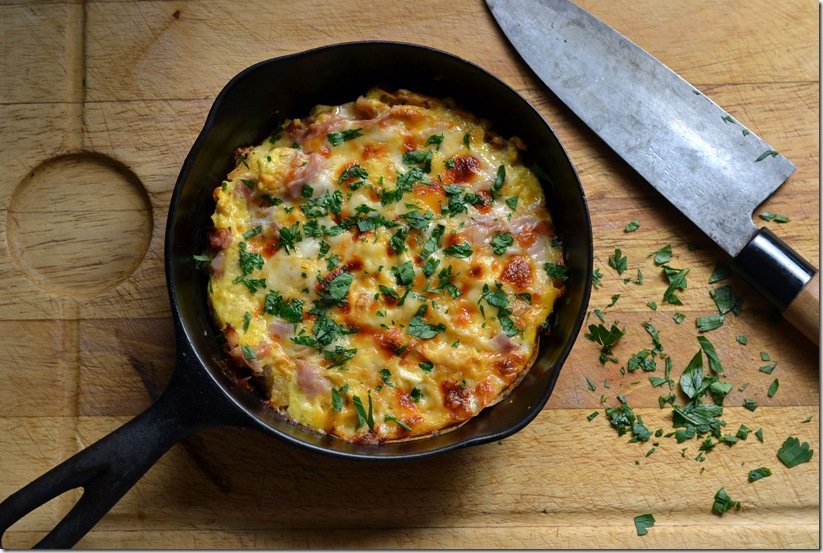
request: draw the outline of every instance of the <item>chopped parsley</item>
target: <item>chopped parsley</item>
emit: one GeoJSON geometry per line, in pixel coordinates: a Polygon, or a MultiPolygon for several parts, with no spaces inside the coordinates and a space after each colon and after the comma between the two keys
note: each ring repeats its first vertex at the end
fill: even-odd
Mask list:
{"type": "Polygon", "coordinates": [[[256,269],[258,270],[263,268],[264,262],[263,257],[257,253],[252,253],[247,251],[247,245],[245,242],[241,242],[239,246],[239,264],[243,275],[248,275],[256,269]]]}
{"type": "Polygon", "coordinates": [[[433,363],[432,363],[428,361],[425,361],[418,364],[418,365],[424,372],[428,374],[432,372],[434,367],[433,363]]]}
{"type": "Polygon", "coordinates": [[[297,323],[303,321],[303,301],[299,298],[293,298],[287,301],[284,300],[279,292],[274,290],[269,290],[264,299],[263,312],[274,315],[292,323],[297,323]]]}
{"type": "Polygon", "coordinates": [[[295,222],[291,227],[282,227],[279,231],[279,245],[283,248],[285,253],[288,255],[295,249],[295,244],[303,239],[299,229],[299,222],[295,222]]]}
{"type": "Polygon", "coordinates": [[[720,314],[713,314],[706,316],[695,318],[695,324],[701,333],[710,331],[718,328],[724,324],[724,315],[720,314]]]}
{"type": "Polygon", "coordinates": [[[665,265],[671,260],[672,256],[672,249],[671,245],[668,245],[654,252],[654,263],[657,265],[665,265]]]}
{"type": "Polygon", "coordinates": [[[747,345],[748,341],[748,339],[746,335],[737,335],[735,339],[739,344],[743,345],[747,345]]]}
{"type": "Polygon", "coordinates": [[[790,222],[789,216],[777,214],[769,211],[763,211],[757,215],[762,219],[769,222],[773,221],[779,223],[786,223],[790,222]]]}
{"type": "Polygon", "coordinates": [[[728,265],[717,263],[714,269],[708,280],[709,285],[725,279],[729,278],[731,275],[731,271],[728,265]]]}
{"type": "Polygon", "coordinates": [[[353,181],[348,186],[353,190],[355,190],[364,184],[366,179],[368,178],[368,172],[358,164],[354,164],[343,171],[338,180],[338,184],[341,185],[351,180],[353,181]]]}
{"type": "Polygon", "coordinates": [[[602,284],[602,271],[598,268],[597,268],[593,271],[592,278],[592,284],[594,288],[599,288],[602,284]]]}
{"type": "Polygon", "coordinates": [[[367,425],[372,432],[374,428],[373,409],[371,397],[369,391],[368,398],[368,412],[366,409],[360,397],[355,395],[351,398],[354,405],[357,417],[357,420],[355,426],[355,430],[359,430],[362,426],[367,425]]]}
{"type": "Polygon", "coordinates": [[[343,396],[348,391],[349,385],[345,383],[342,387],[338,388],[332,388],[331,394],[332,398],[332,408],[334,412],[341,413],[344,401],[343,396]]]}
{"type": "Polygon", "coordinates": [[[406,330],[409,335],[423,339],[431,339],[446,330],[446,326],[441,323],[434,325],[427,323],[423,318],[427,311],[427,305],[421,305],[414,317],[412,317],[406,330]]]}
{"type": "Polygon", "coordinates": [[[506,173],[505,169],[505,165],[500,165],[498,168],[495,180],[492,186],[491,191],[492,196],[497,196],[502,188],[505,182],[506,173]]]}
{"type": "Polygon", "coordinates": [[[682,302],[675,292],[678,290],[684,290],[687,286],[686,275],[689,273],[690,269],[679,269],[673,268],[667,265],[663,265],[662,268],[669,282],[669,284],[663,295],[663,300],[674,305],[682,305],[682,302]]]}
{"type": "Polygon", "coordinates": [[[640,225],[640,223],[636,220],[631,220],[630,222],[625,225],[624,230],[625,233],[630,233],[634,232],[639,229],[640,225]]]}
{"type": "Polygon", "coordinates": [[[460,258],[466,258],[471,256],[473,252],[470,243],[464,242],[460,244],[454,244],[448,247],[443,250],[444,254],[450,256],[460,258]]]}
{"type": "Polygon", "coordinates": [[[560,282],[565,282],[568,278],[568,269],[566,266],[550,262],[547,262],[542,265],[545,271],[549,277],[560,282]]]}
{"type": "Polygon", "coordinates": [[[628,266],[628,261],[626,257],[622,253],[621,249],[614,249],[614,256],[609,256],[608,261],[609,266],[616,270],[619,275],[622,275],[628,266]]]}
{"type": "Polygon", "coordinates": [[[734,507],[738,512],[740,510],[741,506],[740,502],[733,500],[727,493],[724,488],[720,488],[716,493],[714,497],[714,501],[711,509],[712,513],[721,516],[734,507]]]}
{"type": "Polygon", "coordinates": [[[759,369],[760,372],[767,374],[772,374],[777,365],[777,362],[773,362],[766,365],[761,366],[759,369]]]}
{"type": "Polygon", "coordinates": [[[758,156],[755,160],[755,162],[760,162],[769,157],[775,157],[780,154],[776,150],[770,149],[768,149],[758,156]]]}
{"type": "Polygon", "coordinates": [[[648,533],[648,529],[654,526],[655,522],[654,516],[650,514],[637,515],[639,516],[634,517],[634,523],[636,530],[638,536],[643,536],[648,533]]]}
{"type": "Polygon", "coordinates": [[[241,344],[241,350],[243,355],[245,359],[249,360],[253,360],[256,359],[256,355],[249,345],[245,344],[241,344]]]}
{"type": "Polygon", "coordinates": [[[426,178],[425,172],[418,167],[414,167],[409,171],[398,176],[395,190],[383,190],[381,197],[381,205],[387,205],[399,201],[405,193],[411,191],[415,183],[426,178]]]}
{"type": "Polygon", "coordinates": [[[426,173],[430,173],[433,154],[431,150],[417,150],[413,151],[404,152],[403,159],[403,163],[410,165],[421,165],[424,172],[426,173]]]}
{"type": "Polygon", "coordinates": [[[675,312],[672,318],[676,322],[674,323],[680,324],[684,321],[686,316],[683,313],[679,312],[675,312]]]}
{"type": "Polygon", "coordinates": [[[345,142],[356,138],[362,136],[362,128],[354,128],[338,132],[332,132],[327,135],[328,142],[333,146],[337,146],[345,142]]]}
{"type": "Polygon", "coordinates": [[[492,249],[495,255],[499,256],[504,254],[507,249],[512,245],[514,240],[510,232],[506,232],[504,233],[498,233],[493,236],[491,240],[492,249]]]}
{"type": "Polygon", "coordinates": [[[611,355],[612,349],[619,341],[621,337],[625,334],[625,330],[618,327],[616,323],[612,323],[611,327],[609,328],[602,324],[588,326],[589,333],[585,335],[585,337],[601,346],[600,361],[603,365],[608,360],[615,360],[611,355]]]}
{"type": "Polygon", "coordinates": [[[192,258],[195,263],[195,267],[198,269],[202,269],[208,267],[211,261],[210,257],[207,255],[193,255],[192,258]]]}
{"type": "Polygon", "coordinates": [[[742,307],[742,299],[736,296],[731,286],[730,285],[726,285],[710,291],[710,296],[714,301],[717,308],[720,314],[724,315],[729,312],[733,312],[736,316],[740,314],[742,307]]]}
{"type": "Polygon", "coordinates": [[[771,398],[776,394],[779,388],[779,379],[775,378],[768,389],[767,394],[768,397],[771,398]]]}
{"type": "Polygon", "coordinates": [[[391,238],[389,241],[389,246],[394,253],[399,254],[406,250],[406,238],[408,237],[409,229],[406,227],[401,227],[391,238]]]}
{"type": "Polygon", "coordinates": [[[813,450],[811,450],[807,442],[800,443],[800,440],[796,437],[788,437],[779,449],[777,453],[778,459],[788,468],[793,468],[800,464],[808,462],[813,458],[813,450]]]}
{"type": "Polygon", "coordinates": [[[424,145],[427,146],[432,145],[436,145],[438,150],[444,139],[443,133],[438,135],[433,135],[429,137],[424,145]]]}
{"type": "Polygon", "coordinates": [[[756,401],[755,400],[750,398],[746,398],[743,403],[743,407],[752,412],[753,412],[757,409],[758,405],[756,401]]]}
{"type": "Polygon", "coordinates": [[[768,477],[772,475],[772,473],[770,469],[766,467],[761,467],[756,469],[749,471],[748,476],[748,481],[751,483],[764,478],[768,477]]]}
{"type": "Polygon", "coordinates": [[[251,313],[247,312],[246,311],[243,318],[243,322],[242,327],[244,333],[246,333],[248,330],[252,317],[251,313]]]}
{"type": "Polygon", "coordinates": [[[336,190],[332,192],[327,192],[320,196],[308,199],[300,208],[307,218],[311,219],[325,216],[331,213],[338,216],[341,214],[341,210],[343,198],[340,190],[336,190]]]}
{"type": "Polygon", "coordinates": [[[384,417],[384,422],[393,422],[402,428],[410,432],[412,429],[409,425],[393,415],[387,413],[384,417]]]}
{"type": "Polygon", "coordinates": [[[433,213],[430,211],[426,211],[423,215],[415,209],[400,215],[400,217],[408,223],[410,227],[419,230],[426,230],[433,218],[433,213]]]}
{"type": "Polygon", "coordinates": [[[391,273],[395,276],[396,281],[398,285],[408,286],[413,282],[415,274],[413,265],[411,261],[407,261],[399,266],[390,268],[391,273]]]}

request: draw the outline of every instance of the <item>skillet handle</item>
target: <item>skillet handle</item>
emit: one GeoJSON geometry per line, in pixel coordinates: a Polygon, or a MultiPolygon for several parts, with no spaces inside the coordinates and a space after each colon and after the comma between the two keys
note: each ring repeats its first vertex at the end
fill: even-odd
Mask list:
{"type": "Polygon", "coordinates": [[[176,442],[199,429],[214,425],[236,423],[228,413],[225,400],[210,382],[194,369],[185,352],[180,352],[171,381],[157,401],[141,414],[111,433],[44,474],[0,503],[0,547],[4,547],[1,539],[9,527],[26,515],[50,500],[68,491],[79,487],[83,488],[82,496],[64,518],[34,547],[63,549],[71,547],[91,529],[159,458],[176,442]]]}

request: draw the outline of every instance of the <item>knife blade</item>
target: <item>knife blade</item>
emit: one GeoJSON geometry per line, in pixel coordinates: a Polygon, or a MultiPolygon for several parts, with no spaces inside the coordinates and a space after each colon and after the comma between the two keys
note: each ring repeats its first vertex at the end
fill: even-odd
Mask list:
{"type": "Polygon", "coordinates": [[[735,268],[782,311],[784,316],[817,344],[819,332],[819,281],[816,269],[766,228],[758,229],[752,221],[752,212],[796,170],[791,162],[676,73],[614,29],[567,0],[485,0],[495,20],[524,61],[553,93],[657,190],[733,258],[735,268]]]}

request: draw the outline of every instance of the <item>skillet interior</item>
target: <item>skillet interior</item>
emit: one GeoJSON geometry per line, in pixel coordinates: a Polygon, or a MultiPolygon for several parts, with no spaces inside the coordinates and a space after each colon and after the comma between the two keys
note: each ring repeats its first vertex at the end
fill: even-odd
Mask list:
{"type": "Polygon", "coordinates": [[[513,90],[478,67],[443,52],[406,43],[362,42],[335,45],[262,62],[237,75],[218,96],[202,130],[183,166],[174,191],[166,233],[166,271],[181,351],[190,349],[205,370],[203,386],[218,385],[237,408],[247,415],[249,424],[314,450],[346,456],[375,459],[417,457],[467,445],[504,438],[526,425],[540,411],[550,395],[562,365],[579,331],[588,304],[592,267],[592,242],[589,215],[580,182],[564,150],[543,118],[513,90]],[[528,146],[528,159],[538,164],[551,179],[543,185],[557,230],[564,243],[569,274],[566,295],[555,308],[556,321],[551,334],[542,340],[534,366],[509,396],[456,430],[418,440],[373,446],[357,445],[321,435],[292,425],[264,407],[259,398],[238,387],[227,377],[226,355],[217,341],[219,333],[212,322],[206,295],[207,275],[194,269],[191,256],[205,250],[213,206],[212,191],[233,166],[234,148],[261,142],[281,119],[303,115],[317,104],[340,104],[354,99],[371,87],[380,85],[387,89],[406,88],[429,95],[454,98],[460,105],[491,121],[493,130],[504,136],[520,136],[528,146]]]}

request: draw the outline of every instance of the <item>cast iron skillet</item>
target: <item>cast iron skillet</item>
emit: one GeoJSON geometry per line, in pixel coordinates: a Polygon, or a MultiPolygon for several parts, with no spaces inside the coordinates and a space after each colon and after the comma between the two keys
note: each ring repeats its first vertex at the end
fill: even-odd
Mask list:
{"type": "Polygon", "coordinates": [[[588,303],[592,270],[592,235],[586,202],[578,177],[560,143],[539,113],[505,84],[479,67],[441,51],[409,44],[382,42],[360,42],[334,45],[258,63],[233,78],[219,94],[176,182],[167,222],[165,252],[167,284],[176,328],[177,354],[175,370],[163,395],[145,412],[32,482],[0,503],[0,536],[21,517],[63,492],[82,486],[84,492],[73,508],[36,547],[70,547],[82,537],[175,442],[196,431],[213,425],[237,425],[254,428],[310,450],[345,457],[375,460],[412,459],[505,438],[528,424],[544,406],[581,326],[588,303]],[[488,409],[458,429],[422,439],[379,446],[357,445],[317,434],[291,424],[264,407],[259,398],[237,386],[229,376],[225,352],[219,347],[206,298],[207,275],[195,269],[191,257],[204,251],[213,208],[212,191],[233,166],[233,150],[239,146],[260,143],[283,117],[301,116],[316,104],[338,104],[350,101],[376,84],[388,89],[405,88],[435,96],[449,96],[474,113],[491,121],[494,129],[503,136],[519,136],[528,145],[528,156],[549,175],[543,183],[549,206],[566,251],[569,276],[566,295],[557,306],[550,335],[543,338],[535,365],[507,399],[488,409]]]}

